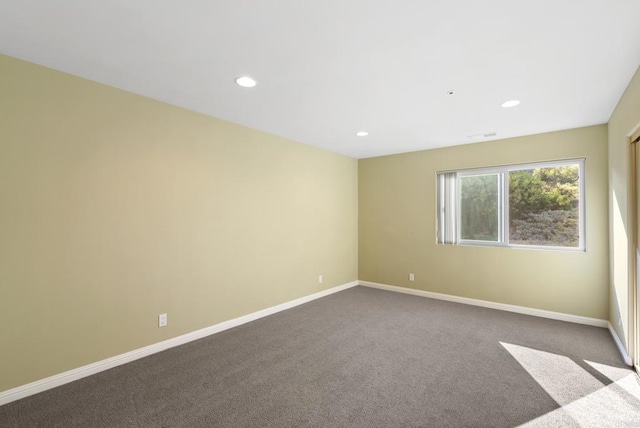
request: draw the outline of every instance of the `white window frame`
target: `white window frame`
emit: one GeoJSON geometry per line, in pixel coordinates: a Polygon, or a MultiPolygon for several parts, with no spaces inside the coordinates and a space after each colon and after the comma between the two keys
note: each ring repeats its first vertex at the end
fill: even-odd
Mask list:
{"type": "MultiPolygon", "coordinates": [[[[455,226],[456,240],[454,244],[474,246],[505,247],[531,249],[582,252],[586,251],[586,169],[586,160],[582,158],[574,159],[508,165],[502,166],[438,172],[437,175],[445,173],[456,173],[456,182],[455,186],[456,198],[456,222],[455,226]],[[579,165],[579,220],[578,224],[579,242],[578,247],[570,247],[535,245],[509,244],[509,172],[513,171],[542,168],[549,168],[566,166],[579,165]],[[491,175],[498,174],[498,241],[489,241],[461,239],[461,178],[482,175],[491,175]]],[[[441,225],[443,220],[440,216],[442,215],[440,204],[442,200],[440,194],[438,194],[439,201],[438,224],[441,225]]],[[[440,230],[437,231],[440,237],[440,230]]]]}

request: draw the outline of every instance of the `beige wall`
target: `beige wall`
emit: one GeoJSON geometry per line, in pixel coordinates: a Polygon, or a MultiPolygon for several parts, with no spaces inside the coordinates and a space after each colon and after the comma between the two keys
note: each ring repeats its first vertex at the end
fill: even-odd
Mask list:
{"type": "Polygon", "coordinates": [[[0,310],[0,392],[23,384],[357,279],[357,161],[205,116],[0,55],[0,310]],[[167,311],[170,325],[157,328],[157,315],[167,311]],[[317,275],[324,274],[324,284],[318,284],[317,275]]]}
{"type": "Polygon", "coordinates": [[[609,124],[505,140],[368,159],[358,161],[239,126],[0,55],[0,199],[0,391],[1,391],[357,279],[610,320],[626,341],[630,322],[627,260],[628,134],[640,120],[640,72],[634,77],[609,124]],[[578,157],[587,157],[587,249],[586,253],[435,245],[435,171],[578,157]],[[608,248],[607,182],[610,190],[611,240],[608,248]],[[157,314],[169,313],[169,327],[158,329],[157,314]],[[415,283],[406,279],[409,272],[417,274],[415,283]],[[324,274],[324,284],[317,284],[317,274],[324,274]]]}
{"type": "Polygon", "coordinates": [[[386,284],[602,319],[608,319],[607,125],[596,126],[504,140],[359,160],[359,279],[386,284]],[[436,171],[551,160],[586,157],[586,232],[587,252],[552,251],[464,246],[436,245],[436,171]],[[415,272],[415,282],[408,282],[408,272],[415,272]]]}
{"type": "Polygon", "coordinates": [[[610,209],[610,264],[611,268],[610,283],[610,321],[629,352],[632,317],[631,278],[629,268],[631,253],[630,249],[631,207],[629,203],[630,173],[630,134],[640,123],[640,67],[620,100],[610,119],[608,126],[609,157],[610,209]]]}

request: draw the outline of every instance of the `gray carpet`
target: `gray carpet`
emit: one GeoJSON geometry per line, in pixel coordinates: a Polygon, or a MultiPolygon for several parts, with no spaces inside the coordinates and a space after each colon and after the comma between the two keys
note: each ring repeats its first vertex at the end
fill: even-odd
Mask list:
{"type": "MultiPolygon", "coordinates": [[[[511,427],[526,423],[546,424],[544,417],[555,415],[554,425],[582,425],[569,415],[557,416],[561,406],[551,384],[558,383],[557,372],[545,373],[545,367],[559,369],[564,363],[591,379],[590,391],[616,388],[615,379],[587,362],[624,374],[628,373],[607,330],[598,328],[360,287],[356,287],[244,325],[0,407],[0,426],[9,427],[318,427],[511,427]],[[536,359],[536,355],[547,355],[552,360],[536,359]],[[556,365],[554,358],[561,358],[562,364],[556,365]]],[[[620,387],[614,391],[630,407],[632,413],[640,410],[637,399],[620,387]]],[[[640,420],[622,420],[621,425],[638,426],[640,420]]],[[[572,385],[570,401],[581,401],[572,385]]]]}

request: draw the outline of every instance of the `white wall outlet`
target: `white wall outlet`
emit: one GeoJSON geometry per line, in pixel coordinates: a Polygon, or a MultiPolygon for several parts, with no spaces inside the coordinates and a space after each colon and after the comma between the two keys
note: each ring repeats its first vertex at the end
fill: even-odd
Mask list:
{"type": "Polygon", "coordinates": [[[409,273],[409,281],[413,281],[415,280],[414,273],[409,273]]]}
{"type": "Polygon", "coordinates": [[[320,275],[318,277],[318,283],[323,283],[323,277],[324,276],[320,275]]]}
{"type": "Polygon", "coordinates": [[[159,327],[163,327],[167,326],[168,322],[167,314],[165,313],[161,314],[159,314],[158,319],[158,323],[159,327]]]}

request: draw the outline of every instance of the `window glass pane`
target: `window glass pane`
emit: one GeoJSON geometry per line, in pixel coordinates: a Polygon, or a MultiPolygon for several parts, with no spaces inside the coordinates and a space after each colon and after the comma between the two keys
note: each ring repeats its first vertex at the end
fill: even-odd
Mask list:
{"type": "Polygon", "coordinates": [[[579,218],[580,192],[579,179],[580,169],[578,164],[569,166],[551,167],[509,171],[509,244],[568,247],[579,247],[579,218]]]}
{"type": "Polygon", "coordinates": [[[485,174],[487,175],[465,176],[460,177],[460,238],[466,240],[499,241],[499,215],[498,211],[499,207],[499,178],[498,174],[485,174]]]}

